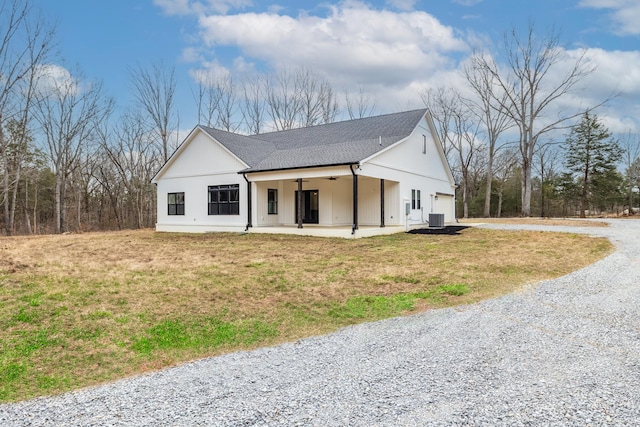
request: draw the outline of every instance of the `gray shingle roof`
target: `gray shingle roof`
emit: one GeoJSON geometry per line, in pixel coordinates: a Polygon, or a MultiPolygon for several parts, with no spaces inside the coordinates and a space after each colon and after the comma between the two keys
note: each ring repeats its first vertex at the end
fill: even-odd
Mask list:
{"type": "Polygon", "coordinates": [[[249,166],[256,164],[276,150],[275,144],[249,136],[242,135],[229,132],[204,126],[199,126],[206,132],[249,166]]]}
{"type": "Polygon", "coordinates": [[[205,127],[201,128],[250,166],[243,172],[250,172],[357,163],[409,136],[426,113],[426,109],[403,112],[296,129],[245,136],[205,127]]]}

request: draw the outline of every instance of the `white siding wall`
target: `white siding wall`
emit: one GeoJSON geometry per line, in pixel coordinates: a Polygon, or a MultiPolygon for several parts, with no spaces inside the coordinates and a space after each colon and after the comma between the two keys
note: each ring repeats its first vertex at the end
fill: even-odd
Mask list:
{"type": "Polygon", "coordinates": [[[353,221],[353,182],[351,176],[344,176],[335,181],[330,181],[333,192],[332,197],[332,207],[330,220],[332,225],[337,225],[341,226],[348,225],[352,225],[353,221]]]}
{"type": "Polygon", "coordinates": [[[254,184],[254,191],[258,192],[254,196],[252,209],[254,213],[254,226],[278,225],[282,225],[285,210],[284,195],[284,182],[280,181],[271,181],[269,182],[259,182],[254,184]],[[276,189],[278,193],[278,214],[268,214],[268,189],[276,189]]]}
{"type": "Polygon", "coordinates": [[[400,184],[396,182],[385,180],[385,225],[400,225],[404,223],[404,217],[401,213],[400,206],[400,184]]]}
{"type": "Polygon", "coordinates": [[[201,175],[211,175],[214,170],[218,174],[234,173],[247,167],[247,166],[230,153],[222,146],[197,129],[190,140],[186,142],[179,155],[173,157],[172,162],[161,177],[162,179],[180,177],[189,177],[201,175]]]}
{"type": "Polygon", "coordinates": [[[455,188],[451,181],[436,142],[431,135],[427,122],[424,119],[411,136],[404,141],[379,154],[363,164],[359,173],[366,176],[381,178],[399,183],[399,193],[397,210],[403,218],[400,222],[404,224],[404,201],[411,202],[413,188],[421,191],[421,209],[412,210],[409,219],[409,224],[418,224],[427,220],[430,212],[445,214],[445,221],[450,222],[455,221],[455,209],[452,197],[439,197],[438,203],[432,203],[432,196],[437,193],[454,194],[455,188]],[[426,152],[423,153],[423,134],[426,138],[426,152]]]}
{"type": "MultiPolygon", "coordinates": [[[[363,176],[359,176],[358,181],[358,217],[359,225],[368,226],[380,226],[380,179],[363,176]]],[[[385,207],[385,225],[400,225],[404,223],[404,216],[400,214],[400,184],[397,182],[385,180],[385,193],[384,197],[385,207]]],[[[349,207],[352,203],[351,194],[351,183],[349,183],[349,207]]],[[[349,209],[350,215],[353,210],[349,209]]],[[[353,217],[349,217],[351,221],[353,217]]]]}
{"type": "Polygon", "coordinates": [[[201,132],[196,130],[191,140],[185,142],[181,152],[158,179],[157,186],[158,201],[156,229],[160,231],[190,231],[199,232],[225,230],[242,230],[246,226],[247,218],[247,186],[242,176],[237,174],[237,170],[244,169],[245,165],[232,155],[223,147],[201,132]],[[240,194],[240,215],[208,215],[208,185],[228,185],[239,184],[240,194]],[[167,194],[174,192],[185,192],[185,215],[168,215],[167,202],[167,194]]]}
{"type": "Polygon", "coordinates": [[[380,180],[366,177],[359,177],[358,182],[358,207],[359,225],[380,225],[380,180]]]}

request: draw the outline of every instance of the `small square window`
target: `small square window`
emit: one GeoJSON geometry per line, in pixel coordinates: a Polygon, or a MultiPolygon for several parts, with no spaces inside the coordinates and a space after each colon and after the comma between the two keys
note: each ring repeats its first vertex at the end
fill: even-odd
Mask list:
{"type": "Polygon", "coordinates": [[[184,192],[177,192],[175,193],[168,193],[167,197],[168,209],[168,215],[184,215],[185,210],[184,197],[184,192]]]}

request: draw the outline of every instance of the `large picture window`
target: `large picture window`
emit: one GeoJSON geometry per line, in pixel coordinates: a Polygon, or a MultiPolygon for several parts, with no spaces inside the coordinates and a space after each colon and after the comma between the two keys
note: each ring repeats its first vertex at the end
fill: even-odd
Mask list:
{"type": "Polygon", "coordinates": [[[418,190],[412,189],[412,209],[421,209],[421,194],[420,190],[418,190]]]}
{"type": "Polygon", "coordinates": [[[239,184],[233,184],[231,185],[208,186],[208,215],[239,215],[239,184]]]}
{"type": "Polygon", "coordinates": [[[168,215],[184,215],[184,210],[185,206],[184,203],[184,192],[178,192],[174,193],[168,193],[167,201],[168,205],[168,215]]]}
{"type": "Polygon", "coordinates": [[[268,189],[268,214],[277,214],[278,212],[278,193],[277,189],[268,189]]]}

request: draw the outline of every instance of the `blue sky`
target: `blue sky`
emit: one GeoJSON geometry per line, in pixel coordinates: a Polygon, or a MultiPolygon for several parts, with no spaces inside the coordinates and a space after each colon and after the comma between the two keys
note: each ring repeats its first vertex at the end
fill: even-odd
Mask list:
{"type": "Polygon", "coordinates": [[[268,71],[305,66],[328,78],[336,88],[348,90],[361,87],[377,99],[377,113],[421,107],[418,91],[442,84],[461,85],[458,72],[461,61],[476,48],[491,48],[500,43],[505,31],[513,27],[525,28],[531,19],[541,35],[552,25],[560,29],[562,45],[570,54],[585,48],[597,70],[585,83],[585,90],[570,100],[573,105],[586,105],[611,92],[621,93],[609,106],[598,112],[615,132],[640,132],[640,3],[635,0],[381,0],[374,1],[237,0],[31,0],[48,18],[57,23],[58,57],[54,59],[56,65],[72,70],[80,70],[88,78],[102,81],[108,94],[123,108],[131,103],[129,69],[160,61],[175,66],[181,129],[189,129],[195,124],[193,95],[196,70],[219,74],[229,73],[238,79],[255,71],[268,71]]]}

